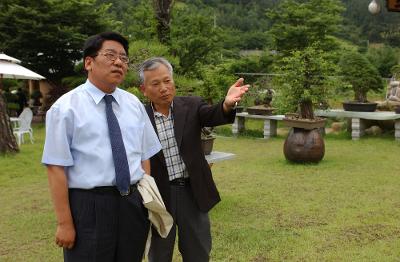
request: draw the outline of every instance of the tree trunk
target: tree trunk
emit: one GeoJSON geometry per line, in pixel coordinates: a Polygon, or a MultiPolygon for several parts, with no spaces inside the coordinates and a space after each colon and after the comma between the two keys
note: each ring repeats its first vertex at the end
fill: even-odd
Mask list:
{"type": "Polygon", "coordinates": [[[304,101],[303,100],[300,104],[300,118],[314,119],[314,115],[312,101],[308,100],[304,101]]]}
{"type": "MultiPolygon", "coordinates": [[[[300,102],[300,118],[313,119],[314,119],[314,115],[312,101],[309,99],[302,99],[300,102]]],[[[304,90],[310,90],[311,88],[311,84],[313,76],[312,75],[310,70],[307,69],[310,67],[310,60],[307,54],[304,58],[305,66],[306,70],[304,72],[305,82],[304,80],[303,86],[304,90]]]]}
{"type": "Polygon", "coordinates": [[[16,139],[13,133],[8,114],[7,113],[5,101],[2,95],[0,93],[0,153],[3,154],[8,152],[13,153],[19,152],[19,148],[16,142],[16,139]]]}
{"type": "Polygon", "coordinates": [[[171,12],[173,4],[173,0],[153,0],[157,22],[157,32],[159,41],[164,44],[168,44],[170,40],[170,28],[171,12]]]}
{"type": "Polygon", "coordinates": [[[358,91],[356,92],[355,93],[355,101],[360,102],[367,102],[367,96],[365,92],[358,91]]]}

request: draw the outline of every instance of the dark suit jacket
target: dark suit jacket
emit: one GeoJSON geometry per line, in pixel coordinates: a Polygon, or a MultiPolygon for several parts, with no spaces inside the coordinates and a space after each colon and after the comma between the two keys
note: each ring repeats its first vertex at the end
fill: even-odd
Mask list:
{"type": "MultiPolygon", "coordinates": [[[[190,178],[191,189],[195,200],[200,211],[207,212],[220,201],[220,197],[212,177],[211,171],[203,153],[201,145],[201,128],[205,126],[214,126],[233,122],[235,117],[235,109],[228,116],[223,113],[222,102],[211,106],[207,104],[199,97],[175,97],[173,103],[174,130],[176,139],[180,154],[187,168],[190,178]]],[[[170,210],[170,192],[168,172],[166,166],[164,156],[162,151],[150,158],[151,166],[151,174],[154,178],[168,210],[170,210]]],[[[156,132],[158,132],[155,125],[154,114],[151,105],[146,105],[147,112],[156,132]]]]}

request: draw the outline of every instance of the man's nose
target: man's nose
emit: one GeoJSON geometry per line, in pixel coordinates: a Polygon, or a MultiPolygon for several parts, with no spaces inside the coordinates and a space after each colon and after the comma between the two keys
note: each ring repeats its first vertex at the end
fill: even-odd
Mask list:
{"type": "Polygon", "coordinates": [[[166,84],[162,83],[161,82],[160,88],[160,92],[162,92],[163,93],[167,91],[167,89],[168,89],[166,84]]]}
{"type": "Polygon", "coordinates": [[[118,57],[114,60],[114,64],[120,66],[118,67],[122,67],[124,64],[125,63],[121,60],[120,56],[116,56],[118,57]]]}

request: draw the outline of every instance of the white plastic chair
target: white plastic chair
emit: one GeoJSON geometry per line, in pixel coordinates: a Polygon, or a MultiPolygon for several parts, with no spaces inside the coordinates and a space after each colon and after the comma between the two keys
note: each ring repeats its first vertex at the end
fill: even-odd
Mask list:
{"type": "Polygon", "coordinates": [[[14,128],[13,132],[17,139],[18,146],[19,145],[24,142],[24,134],[29,134],[31,143],[33,144],[34,142],[33,135],[33,131],[31,127],[31,123],[33,118],[33,113],[31,109],[27,107],[21,112],[21,113],[19,117],[19,127],[15,128],[14,128]]]}

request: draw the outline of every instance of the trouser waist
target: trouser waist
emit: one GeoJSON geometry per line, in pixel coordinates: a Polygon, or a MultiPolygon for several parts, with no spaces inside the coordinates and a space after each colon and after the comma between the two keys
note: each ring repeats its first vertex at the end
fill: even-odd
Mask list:
{"type": "MultiPolygon", "coordinates": [[[[116,195],[120,196],[121,195],[117,187],[115,186],[102,186],[100,187],[95,187],[91,189],[90,189],[70,188],[69,190],[75,191],[88,192],[92,192],[98,194],[116,195]]],[[[137,187],[137,184],[132,184],[134,185],[130,185],[130,187],[129,194],[126,195],[128,195],[135,191],[137,187]]]]}
{"type": "Polygon", "coordinates": [[[175,179],[170,181],[170,185],[176,186],[180,186],[182,187],[191,185],[190,184],[190,179],[188,178],[177,178],[175,179]]]}

